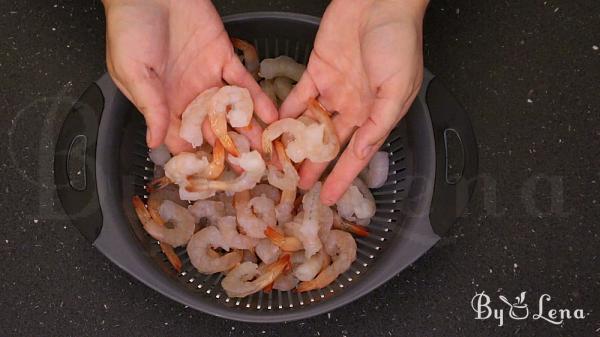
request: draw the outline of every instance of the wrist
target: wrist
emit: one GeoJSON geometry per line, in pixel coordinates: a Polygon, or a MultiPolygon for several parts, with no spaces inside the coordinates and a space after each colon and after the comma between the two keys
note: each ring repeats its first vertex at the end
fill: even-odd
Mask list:
{"type": "MultiPolygon", "coordinates": [[[[105,10],[112,6],[119,5],[134,5],[138,4],[151,5],[156,5],[166,7],[168,7],[170,3],[170,0],[101,0],[105,8],[105,10]]],[[[207,0],[205,1],[209,1],[211,0],[207,0]]]]}

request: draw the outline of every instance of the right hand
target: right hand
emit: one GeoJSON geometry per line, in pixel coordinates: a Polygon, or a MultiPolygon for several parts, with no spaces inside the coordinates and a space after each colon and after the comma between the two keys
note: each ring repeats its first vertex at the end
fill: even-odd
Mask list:
{"type": "Polygon", "coordinates": [[[188,103],[207,88],[223,85],[223,81],[230,84],[248,88],[254,101],[256,114],[267,124],[277,119],[277,110],[269,98],[264,94],[255,80],[246,70],[236,55],[217,11],[209,0],[174,1],[162,0],[104,0],[107,23],[107,62],[108,70],[116,85],[144,116],[148,127],[146,138],[149,147],[153,148],[164,142],[173,154],[192,149],[191,145],[179,137],[181,115],[188,103]]]}

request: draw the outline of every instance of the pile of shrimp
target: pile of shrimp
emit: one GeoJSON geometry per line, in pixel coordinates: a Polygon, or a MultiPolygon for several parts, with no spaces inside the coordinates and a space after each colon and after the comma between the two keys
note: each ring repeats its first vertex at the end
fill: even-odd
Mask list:
{"type": "MultiPolygon", "coordinates": [[[[146,187],[149,194],[145,204],[139,196],[133,196],[134,209],[146,232],[158,241],[163,252],[178,273],[182,270],[182,262],[173,248],[185,246],[191,263],[201,274],[223,273],[222,286],[229,297],[244,297],[260,291],[278,290],[303,292],[326,287],[349,268],[356,258],[357,245],[354,236],[368,236],[368,225],[375,212],[375,202],[369,188],[381,187],[387,179],[388,157],[386,152],[377,153],[368,167],[332,208],[320,203],[321,182],[317,182],[309,191],[299,191],[297,166],[306,159],[316,162],[329,162],[337,157],[341,147],[329,114],[316,100],[311,101],[306,112],[297,119],[284,118],[262,128],[255,119],[253,102],[247,89],[235,86],[224,86],[207,89],[195,98],[183,112],[180,136],[194,146],[194,150],[172,156],[164,145],[150,151],[149,156],[155,165],[154,180],[146,187]],[[207,120],[215,140],[212,146],[204,142],[202,125],[207,120]]],[[[285,56],[259,61],[254,45],[234,38],[233,45],[243,53],[241,57],[248,71],[261,81],[261,86],[277,105],[284,100],[304,71],[304,66],[285,56]]]]}

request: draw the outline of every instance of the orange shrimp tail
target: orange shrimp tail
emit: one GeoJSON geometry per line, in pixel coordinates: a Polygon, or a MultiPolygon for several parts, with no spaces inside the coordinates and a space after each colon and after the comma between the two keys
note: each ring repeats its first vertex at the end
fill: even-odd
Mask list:
{"type": "Polygon", "coordinates": [[[160,245],[162,251],[165,255],[173,267],[177,272],[181,272],[182,266],[182,262],[178,255],[175,253],[174,249],[171,245],[164,243],[161,242],[160,245]]]}
{"type": "Polygon", "coordinates": [[[141,215],[145,217],[149,216],[148,210],[145,208],[145,204],[144,203],[139,196],[135,195],[132,197],[132,201],[134,209],[139,217],[143,217],[141,215]]]}
{"type": "Polygon", "coordinates": [[[290,160],[286,153],[285,148],[283,144],[280,140],[277,140],[273,142],[276,150],[277,155],[280,161],[282,166],[284,162],[290,162],[290,160]]]}
{"type": "Polygon", "coordinates": [[[285,239],[284,235],[280,233],[276,230],[270,226],[268,226],[265,230],[264,232],[265,236],[271,240],[275,245],[280,246],[284,244],[285,240],[285,239]]]}
{"type": "Polygon", "coordinates": [[[334,222],[334,228],[337,229],[352,233],[358,236],[362,237],[366,237],[369,235],[369,231],[367,227],[359,225],[354,223],[348,222],[345,221],[340,218],[338,223],[334,222]]]}
{"type": "Polygon", "coordinates": [[[236,157],[240,157],[240,153],[232,139],[227,135],[221,135],[223,136],[219,136],[219,141],[226,151],[236,157]]]}
{"type": "Polygon", "coordinates": [[[363,226],[355,224],[350,223],[348,224],[349,226],[350,232],[357,235],[358,236],[363,237],[367,237],[369,234],[369,232],[367,228],[363,226]]]}
{"type": "MultiPolygon", "coordinates": [[[[250,60],[254,62],[258,62],[258,54],[256,49],[254,45],[244,40],[236,38],[231,38],[231,40],[233,47],[242,51],[244,55],[244,58],[250,60]]],[[[251,73],[255,79],[258,79],[258,69],[253,69],[251,73]]]]}
{"type": "Polygon", "coordinates": [[[309,107],[311,111],[312,112],[316,114],[323,114],[329,117],[331,116],[331,112],[330,112],[315,98],[311,98],[309,101],[309,107]]]}
{"type": "Polygon", "coordinates": [[[172,184],[171,183],[170,179],[165,176],[162,177],[154,179],[147,185],[146,190],[150,193],[163,188],[170,184],[172,184]]]}
{"type": "MultiPolygon", "coordinates": [[[[174,248],[170,245],[166,243],[161,242],[160,245],[161,251],[164,253],[168,260],[177,272],[181,272],[182,266],[182,262],[178,255],[175,253],[174,248]]],[[[147,211],[152,219],[158,224],[164,226],[165,222],[160,215],[157,209],[152,208],[148,207],[147,211]]]]}
{"type": "Polygon", "coordinates": [[[291,258],[290,254],[284,254],[273,264],[273,268],[277,271],[277,275],[281,274],[285,269],[291,268],[291,258]]]}
{"type": "Polygon", "coordinates": [[[268,293],[270,293],[271,292],[273,288],[274,282],[271,282],[271,283],[267,285],[267,286],[263,288],[263,292],[268,293]]]}
{"type": "Polygon", "coordinates": [[[215,143],[213,150],[213,158],[208,171],[209,171],[206,177],[208,179],[215,179],[219,177],[223,172],[225,167],[224,162],[225,164],[225,150],[223,146],[220,141],[215,143]]]}
{"type": "Polygon", "coordinates": [[[296,288],[296,292],[304,292],[316,289],[318,289],[318,288],[315,281],[313,280],[309,281],[304,281],[299,283],[296,288]]]}

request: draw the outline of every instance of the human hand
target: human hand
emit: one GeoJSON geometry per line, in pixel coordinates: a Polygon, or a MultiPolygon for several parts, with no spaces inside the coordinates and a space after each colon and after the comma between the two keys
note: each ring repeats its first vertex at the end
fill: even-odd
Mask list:
{"type": "MultiPolygon", "coordinates": [[[[280,109],[281,118],[295,117],[305,111],[309,99],[315,97],[329,110],[339,112],[333,118],[338,136],[342,143],[349,143],[322,187],[321,200],[325,205],[332,205],[339,199],[382,144],[400,119],[405,115],[421,86],[423,73],[422,42],[422,21],[427,4],[427,0],[359,0],[355,1],[333,0],[324,14],[306,70],[301,78],[280,109]]],[[[313,163],[306,160],[300,169],[300,188],[309,189],[320,177],[328,163],[313,163]]]]}
{"type": "MultiPolygon", "coordinates": [[[[198,94],[211,87],[223,85],[223,81],[233,85],[248,88],[253,99],[256,113],[267,124],[277,119],[277,110],[239,60],[234,51],[217,11],[209,0],[176,1],[158,0],[104,0],[107,23],[107,66],[112,78],[118,87],[144,116],[147,124],[147,145],[153,148],[164,142],[174,154],[191,149],[191,145],[179,137],[181,115],[185,108],[198,94]]],[[[206,138],[211,137],[210,133],[204,132],[206,138]]]]}

